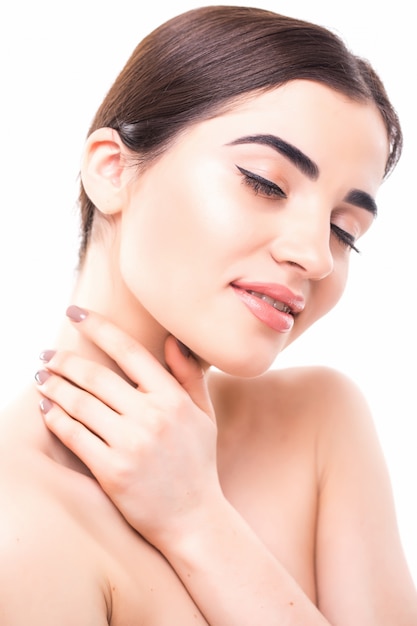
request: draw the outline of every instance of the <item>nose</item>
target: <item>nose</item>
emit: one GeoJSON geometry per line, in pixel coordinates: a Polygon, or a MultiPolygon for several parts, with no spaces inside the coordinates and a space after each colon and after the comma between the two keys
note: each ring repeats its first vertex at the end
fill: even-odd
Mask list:
{"type": "Polygon", "coordinates": [[[275,261],[281,264],[286,263],[294,267],[307,278],[313,280],[320,280],[332,273],[334,265],[334,260],[330,244],[330,222],[328,213],[310,206],[302,209],[288,208],[285,212],[285,218],[282,214],[278,221],[275,238],[272,243],[271,254],[275,261]]]}

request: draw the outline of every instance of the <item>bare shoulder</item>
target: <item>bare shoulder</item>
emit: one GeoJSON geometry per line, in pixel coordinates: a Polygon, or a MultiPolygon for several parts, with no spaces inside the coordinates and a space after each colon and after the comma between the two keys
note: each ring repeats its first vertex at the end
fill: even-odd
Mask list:
{"type": "MultiPolygon", "coordinates": [[[[319,485],[325,480],[327,475],[340,465],[341,458],[358,456],[360,450],[364,451],[362,458],[362,470],[366,472],[365,465],[374,464],[384,465],[373,418],[364,394],[354,381],[341,372],[329,367],[315,366],[271,370],[259,377],[251,379],[241,379],[214,372],[210,380],[210,388],[220,427],[244,429],[250,434],[255,423],[258,442],[263,434],[263,441],[259,444],[265,448],[276,446],[285,439],[291,442],[291,449],[297,448],[302,456],[309,451],[319,485]]],[[[252,438],[248,437],[248,445],[252,445],[252,438]]]]}
{"type": "Polygon", "coordinates": [[[301,366],[295,367],[271,369],[261,376],[250,378],[233,377],[216,370],[209,372],[209,380],[211,387],[215,392],[219,391],[228,393],[232,393],[237,390],[245,395],[263,393],[267,391],[269,395],[273,396],[286,390],[290,393],[295,389],[302,387],[306,392],[313,393],[317,392],[321,393],[323,389],[330,391],[335,384],[340,388],[350,389],[354,388],[359,392],[357,385],[348,377],[339,371],[330,367],[322,366],[301,366]]]}
{"type": "Polygon", "coordinates": [[[384,460],[373,417],[363,392],[351,378],[332,368],[316,366],[271,370],[261,377],[250,379],[239,379],[215,372],[210,382],[215,406],[219,411],[221,423],[233,422],[236,428],[240,422],[246,423],[256,420],[257,432],[264,432],[264,442],[270,441],[272,446],[285,437],[291,440],[292,450],[296,442],[299,448],[304,455],[308,447],[314,454],[314,461],[319,490],[332,475],[338,490],[341,481],[354,476],[356,480],[372,469],[378,472],[385,485],[389,482],[384,460]],[[355,465],[351,463],[352,457],[356,459],[355,465]]]}
{"type": "MultiPolygon", "coordinates": [[[[345,480],[345,468],[337,469],[332,460],[337,458],[337,448],[360,436],[345,433],[357,430],[355,423],[368,422],[369,414],[363,396],[354,383],[338,372],[322,366],[271,370],[264,375],[253,379],[237,379],[215,372],[209,382],[219,428],[218,447],[219,474],[225,494],[250,522],[264,542],[293,575],[310,597],[316,601],[317,520],[322,511],[321,485],[329,472],[339,489],[331,500],[331,505],[337,507],[344,496],[341,483],[345,480]]],[[[356,451],[352,448],[348,456],[350,460],[356,451]]]]}
{"type": "Polygon", "coordinates": [[[317,492],[332,491],[332,504],[341,498],[347,482],[359,483],[362,476],[372,475],[389,490],[389,480],[373,417],[363,392],[354,381],[344,374],[332,368],[315,366],[271,370],[258,378],[240,379],[215,372],[210,382],[213,400],[219,419],[219,430],[243,432],[246,445],[250,448],[257,446],[262,455],[270,449],[271,455],[282,457],[284,446],[291,451],[291,459],[299,465],[308,462],[309,472],[315,472],[317,492]]]}
{"type": "Polygon", "coordinates": [[[259,409],[257,415],[269,420],[293,420],[295,416],[324,427],[328,425],[332,429],[339,427],[346,427],[349,423],[357,420],[367,422],[370,418],[370,412],[364,395],[356,383],[346,375],[332,368],[321,366],[313,366],[270,370],[258,378],[246,379],[228,376],[217,371],[210,374],[210,388],[214,402],[220,411],[234,411],[236,406],[251,406],[256,405],[259,409]]]}
{"type": "Polygon", "coordinates": [[[16,449],[12,455],[3,452],[0,463],[0,583],[2,591],[2,599],[0,611],[0,622],[12,626],[22,626],[29,621],[35,626],[77,624],[81,626],[108,625],[106,600],[105,581],[101,580],[96,571],[92,571],[91,544],[72,520],[72,516],[66,509],[66,501],[57,497],[53,489],[49,490],[42,472],[38,471],[37,462],[32,462],[30,451],[26,455],[16,449]]]}
{"type": "MultiPolygon", "coordinates": [[[[2,592],[0,604],[0,625],[23,626],[29,622],[34,626],[93,626],[147,624],[202,624],[206,622],[169,563],[130,526],[105,494],[96,480],[49,455],[23,431],[9,428],[6,419],[0,426],[0,585],[2,592]],[[168,600],[161,604],[161,596],[168,600]]],[[[14,413],[14,423],[19,419],[14,413]]]]}
{"type": "MultiPolygon", "coordinates": [[[[349,624],[408,625],[417,623],[417,595],[406,561],[399,536],[391,487],[384,456],[368,404],[358,385],[344,374],[326,367],[305,367],[270,371],[257,379],[241,380],[214,373],[210,382],[215,408],[219,410],[221,427],[226,431],[225,440],[234,442],[230,432],[243,427],[244,435],[238,437],[237,453],[244,455],[244,461],[238,468],[243,473],[256,448],[256,462],[250,466],[250,474],[246,474],[245,491],[253,475],[258,480],[252,496],[255,502],[262,481],[274,486],[268,490],[268,497],[279,501],[279,515],[269,512],[275,528],[280,528],[286,546],[291,544],[292,528],[298,528],[293,540],[299,551],[301,531],[297,523],[303,518],[315,530],[310,550],[314,557],[314,578],[319,608],[331,623],[349,624]],[[297,484],[297,504],[314,500],[310,509],[297,509],[295,516],[287,505],[292,499],[297,484]],[[266,458],[267,471],[262,474],[258,471],[266,458]],[[287,518],[291,521],[284,529],[281,521],[287,518]]],[[[274,551],[282,561],[284,549],[279,545],[274,551]]],[[[267,536],[267,543],[274,549],[274,542],[267,536]]]]}

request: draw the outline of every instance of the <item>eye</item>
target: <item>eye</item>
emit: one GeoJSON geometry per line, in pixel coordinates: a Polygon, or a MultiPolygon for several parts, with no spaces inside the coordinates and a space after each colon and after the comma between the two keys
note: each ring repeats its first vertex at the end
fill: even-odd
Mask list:
{"type": "Polygon", "coordinates": [[[331,229],[334,234],[339,242],[344,246],[355,251],[355,252],[360,253],[359,249],[355,245],[355,239],[353,235],[342,229],[338,226],[334,224],[331,224],[331,229]]]}
{"type": "Polygon", "coordinates": [[[277,185],[271,181],[260,176],[237,165],[236,166],[243,177],[244,184],[248,185],[255,193],[268,197],[281,198],[285,199],[287,197],[283,190],[277,185]]]}

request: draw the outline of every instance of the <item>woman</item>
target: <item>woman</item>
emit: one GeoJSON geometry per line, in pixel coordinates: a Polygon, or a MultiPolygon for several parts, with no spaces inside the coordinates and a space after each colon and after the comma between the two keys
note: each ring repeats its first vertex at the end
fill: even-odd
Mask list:
{"type": "Polygon", "coordinates": [[[271,624],[410,625],[417,621],[417,599],[400,545],[385,466],[365,401],[351,382],[331,370],[311,368],[266,372],[278,354],[337,303],[346,283],[349,255],[376,215],[376,190],[400,157],[402,130],[378,77],[365,62],[351,55],[336,37],[322,28],[261,10],[232,7],[210,7],[186,13],[160,27],[139,45],[102,103],[89,132],[81,170],[81,206],[83,229],[79,275],[66,322],[54,348],[41,354],[45,365],[36,375],[43,417],[38,413],[38,390],[32,389],[6,412],[2,424],[3,502],[2,607],[4,624],[66,624],[271,624]],[[210,365],[225,373],[209,373],[210,365]]]}

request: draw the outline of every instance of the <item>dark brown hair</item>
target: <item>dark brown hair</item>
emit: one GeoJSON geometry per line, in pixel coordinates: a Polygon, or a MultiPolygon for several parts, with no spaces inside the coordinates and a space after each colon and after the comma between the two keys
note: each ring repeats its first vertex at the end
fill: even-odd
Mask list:
{"type": "MultiPolygon", "coordinates": [[[[317,81],[345,94],[353,100],[375,102],[385,122],[390,148],[385,174],[389,174],[400,156],[402,144],[402,133],[396,113],[389,100],[381,81],[367,61],[353,55],[339,37],[323,27],[262,9],[232,6],[210,6],[188,11],[166,22],[145,38],[136,48],[101,105],[92,123],[89,134],[99,127],[110,127],[118,131],[124,144],[138,155],[138,162],[148,163],[164,151],[181,130],[191,124],[216,114],[235,98],[259,90],[268,90],[295,79],[305,79],[317,81]]],[[[81,185],[80,202],[82,225],[80,259],[82,263],[90,237],[96,209],[81,185]]]]}

